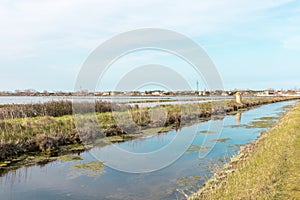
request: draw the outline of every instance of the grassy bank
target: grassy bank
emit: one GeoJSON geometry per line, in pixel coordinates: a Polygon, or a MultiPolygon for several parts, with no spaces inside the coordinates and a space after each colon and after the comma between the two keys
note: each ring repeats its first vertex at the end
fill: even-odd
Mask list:
{"type": "Polygon", "coordinates": [[[242,148],[238,155],[232,158],[230,163],[226,165],[209,180],[197,193],[190,197],[191,200],[204,199],[300,199],[300,122],[300,102],[296,107],[290,111],[271,129],[263,134],[254,142],[242,148]]]}
{"type": "Polygon", "coordinates": [[[233,113],[241,109],[245,109],[264,104],[295,99],[286,97],[277,97],[275,98],[266,98],[248,99],[244,100],[244,104],[237,104],[234,100],[216,103],[208,102],[204,103],[181,105],[166,105],[159,108],[118,107],[108,104],[100,102],[96,104],[96,123],[90,111],[90,106],[84,104],[79,106],[82,119],[79,124],[75,124],[75,120],[71,114],[72,108],[69,102],[53,102],[43,104],[31,105],[5,105],[1,107],[2,119],[0,119],[0,161],[26,153],[31,152],[50,152],[62,145],[77,144],[93,142],[100,138],[111,136],[120,136],[115,140],[120,141],[125,140],[127,135],[160,132],[179,127],[194,120],[205,118],[208,119],[212,114],[225,113],[233,113]],[[116,107],[118,111],[112,112],[116,107]],[[96,124],[97,128],[92,128],[96,124]]]}

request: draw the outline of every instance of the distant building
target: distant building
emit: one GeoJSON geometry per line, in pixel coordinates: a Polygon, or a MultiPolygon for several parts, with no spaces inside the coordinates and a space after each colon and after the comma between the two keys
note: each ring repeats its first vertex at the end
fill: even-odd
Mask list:
{"type": "Polygon", "coordinates": [[[271,89],[266,90],[264,91],[265,93],[265,95],[270,96],[274,96],[275,94],[275,90],[271,89]]]}

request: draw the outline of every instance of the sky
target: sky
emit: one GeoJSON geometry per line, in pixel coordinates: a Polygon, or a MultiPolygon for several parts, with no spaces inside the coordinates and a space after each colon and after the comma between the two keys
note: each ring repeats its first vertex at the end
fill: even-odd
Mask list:
{"type": "MultiPolygon", "coordinates": [[[[142,28],[157,28],[171,30],[182,34],[191,39],[203,48],[215,65],[222,79],[224,89],[264,89],[268,88],[281,89],[291,89],[300,88],[300,1],[294,0],[209,0],[174,0],[170,1],[144,0],[71,0],[0,0],[0,91],[10,91],[28,89],[55,91],[74,91],[78,75],[87,58],[99,45],[113,37],[124,32],[142,28]]],[[[180,61],[173,55],[168,55],[164,52],[154,51],[139,51],[121,59],[109,68],[98,83],[97,90],[114,90],[122,77],[136,66],[150,64],[166,64],[184,77],[192,88],[196,88],[196,81],[200,82],[200,89],[206,89],[205,81],[195,74],[188,64],[180,61]]],[[[148,88],[137,84],[136,88],[148,88]]]]}

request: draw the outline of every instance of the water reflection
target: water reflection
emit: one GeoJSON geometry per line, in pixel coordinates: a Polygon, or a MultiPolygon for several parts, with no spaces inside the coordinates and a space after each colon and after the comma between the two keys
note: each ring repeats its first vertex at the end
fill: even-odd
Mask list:
{"type": "Polygon", "coordinates": [[[236,114],[236,124],[239,125],[240,125],[242,114],[241,112],[240,112],[236,114]]]}
{"type": "Polygon", "coordinates": [[[147,97],[143,96],[0,96],[0,104],[29,104],[42,103],[52,101],[74,101],[78,102],[82,101],[93,102],[96,100],[108,101],[118,103],[127,103],[134,106],[136,103],[141,107],[152,107],[157,105],[178,104],[194,103],[198,101],[204,102],[211,101],[221,100],[230,98],[221,96],[219,97],[210,97],[188,96],[151,96],[147,97]]]}

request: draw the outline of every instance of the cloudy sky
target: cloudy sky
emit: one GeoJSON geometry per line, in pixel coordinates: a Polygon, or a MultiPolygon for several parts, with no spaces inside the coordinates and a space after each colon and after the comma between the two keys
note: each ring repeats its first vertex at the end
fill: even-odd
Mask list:
{"type": "MultiPolygon", "coordinates": [[[[269,88],[291,88],[300,87],[300,1],[294,0],[200,0],[174,0],[170,1],[142,0],[125,0],[121,1],[109,0],[23,0],[0,0],[0,90],[29,89],[56,91],[73,91],[77,76],[82,65],[93,50],[107,40],[123,32],[141,28],[158,28],[172,30],[187,36],[199,44],[214,62],[222,78],[225,89],[244,88],[258,89],[269,88]]],[[[144,64],[158,63],[166,60],[164,55],[158,55],[152,52],[138,52],[135,58],[131,57],[120,63],[124,66],[136,66],[142,59],[144,64]],[[139,62],[129,63],[133,60],[139,60],[139,62]]],[[[114,88],[113,82],[117,82],[119,70],[111,69],[98,88],[109,90],[114,88]]],[[[188,72],[184,75],[189,79],[191,84],[195,83],[199,78],[188,72]]],[[[174,64],[176,57],[171,63],[175,71],[179,66],[179,61],[174,64]]],[[[200,89],[205,87],[200,85],[200,89]]]]}

